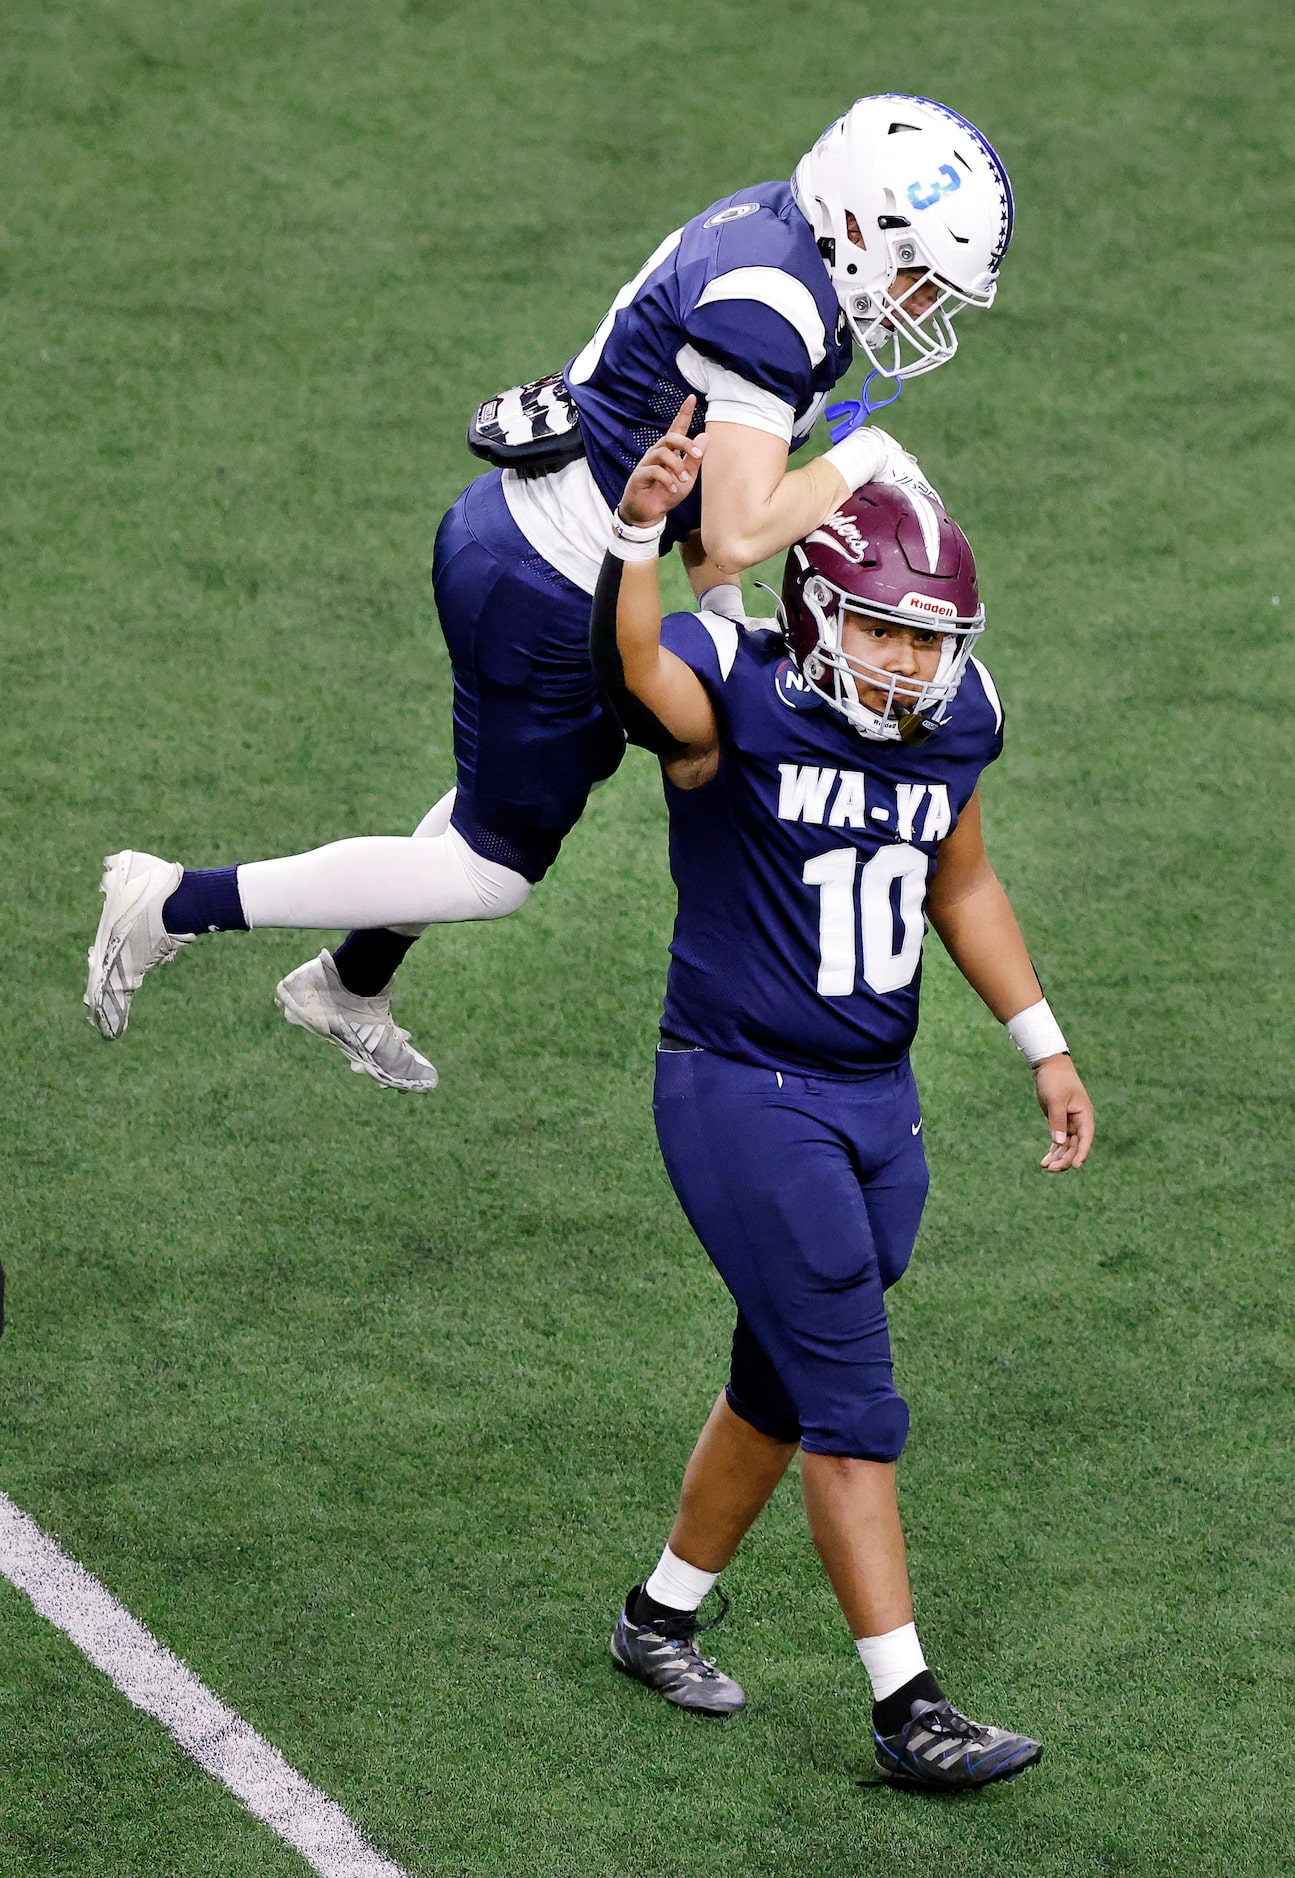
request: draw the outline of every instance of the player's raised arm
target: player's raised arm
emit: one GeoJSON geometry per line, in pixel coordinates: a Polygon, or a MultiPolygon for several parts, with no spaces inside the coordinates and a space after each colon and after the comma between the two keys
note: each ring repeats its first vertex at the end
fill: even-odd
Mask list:
{"type": "Polygon", "coordinates": [[[1051,1145],[1041,1164],[1047,1172],[1082,1166],[1094,1138],[1094,1116],[1091,1102],[1071,1060],[1065,1040],[1047,1004],[1006,893],[993,870],[984,847],[978,790],[966,805],[952,834],[942,844],[928,902],[930,920],[957,967],[999,1021],[1003,1022],[1033,1067],[1038,1098],[1051,1129],[1051,1145]]]}
{"type": "Polygon", "coordinates": [[[697,400],[687,397],[666,435],[644,455],[632,473],[613,519],[613,537],[595,592],[590,631],[590,654],[602,687],[612,701],[630,740],[653,751],[669,766],[673,779],[686,787],[708,779],[718,752],[718,732],[714,712],[704,686],[685,663],[660,644],[661,615],[657,565],[659,540],[667,515],[693,491],[707,445],[705,434],[689,439],[687,431],[697,400]]]}

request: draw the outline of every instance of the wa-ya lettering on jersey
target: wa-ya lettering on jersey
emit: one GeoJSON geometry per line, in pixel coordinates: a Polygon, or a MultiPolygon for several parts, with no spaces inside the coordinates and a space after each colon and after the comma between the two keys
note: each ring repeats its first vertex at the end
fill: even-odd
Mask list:
{"type": "MultiPolygon", "coordinates": [[[[796,447],[805,440],[832,387],[849,367],[851,348],[843,316],[808,222],[797,207],[787,181],[746,188],[708,208],[662,242],[637,276],[623,287],[592,339],[566,368],[565,378],[578,412],[590,470],[605,503],[618,503],[631,468],[659,438],[690,390],[700,397],[692,429],[723,419],[769,431],[796,447]]],[[[663,549],[700,525],[700,494],[694,493],[669,516],[663,549]]]]}
{"type": "Polygon", "coordinates": [[[666,1032],[738,1060],[830,1076],[853,1076],[902,1062],[916,1032],[927,893],[940,842],[953,830],[984,768],[1002,751],[1002,713],[992,681],[980,661],[971,660],[947,721],[927,744],[917,748],[863,740],[803,682],[776,631],[742,628],[711,615],[673,614],[663,624],[662,641],[699,675],[714,704],[721,731],[721,763],[714,781],[691,792],[667,786],[671,864],[679,899],[663,1019],[666,1032]]]}

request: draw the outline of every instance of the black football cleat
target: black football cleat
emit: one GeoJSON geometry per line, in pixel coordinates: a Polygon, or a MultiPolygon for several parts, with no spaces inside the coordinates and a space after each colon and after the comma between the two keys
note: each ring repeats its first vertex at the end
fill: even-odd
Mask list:
{"type": "Polygon", "coordinates": [[[611,1654],[616,1667],[663,1695],[666,1700],[687,1711],[727,1718],[745,1706],[744,1690],[699,1651],[695,1638],[702,1627],[695,1613],[664,1613],[660,1606],[642,1623],[633,1622],[628,1613],[639,1608],[640,1587],[635,1587],[628,1596],[611,1639],[611,1654]]]}
{"type": "Polygon", "coordinates": [[[933,1704],[914,1703],[911,1719],[896,1733],[884,1736],[874,1728],[876,1762],[882,1773],[894,1783],[930,1791],[952,1792],[980,1787],[1013,1778],[1042,1759],[1042,1744],[1028,1737],[969,1720],[946,1699],[933,1704]]]}

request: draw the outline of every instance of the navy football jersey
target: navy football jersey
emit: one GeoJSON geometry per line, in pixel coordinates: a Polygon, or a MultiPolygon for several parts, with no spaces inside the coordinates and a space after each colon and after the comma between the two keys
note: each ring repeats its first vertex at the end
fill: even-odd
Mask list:
{"type": "Polygon", "coordinates": [[[672,614],[663,623],[662,642],[699,675],[714,705],[722,739],[720,769],[711,783],[687,792],[665,783],[670,817],[670,859],[679,899],[663,1018],[665,1032],[744,1062],[842,1078],[902,1062],[916,1032],[927,891],[940,842],[956,824],[983,770],[1002,750],[1002,711],[989,673],[972,658],[945,723],[925,746],[866,740],[805,685],[776,630],[737,627],[713,615],[672,614]]]}
{"type": "MultiPolygon", "coordinates": [[[[589,344],[569,363],[564,376],[577,410],[592,477],[608,506],[617,505],[634,464],[659,438],[689,391],[700,394],[694,432],[711,416],[746,423],[784,437],[793,449],[804,442],[831,389],[849,367],[851,348],[845,320],[809,224],[784,181],[756,185],[714,204],[667,238],[620,293],[589,344]]],[[[662,551],[700,525],[700,491],[696,491],[669,516],[662,551]]]]}

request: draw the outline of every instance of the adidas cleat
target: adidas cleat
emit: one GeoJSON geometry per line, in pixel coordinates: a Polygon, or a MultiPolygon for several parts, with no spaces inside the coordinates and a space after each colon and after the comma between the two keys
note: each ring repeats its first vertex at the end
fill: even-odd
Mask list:
{"type": "Polygon", "coordinates": [[[127,1027],[132,999],[148,970],[170,961],[193,936],[169,934],[162,924],[162,907],[181,881],[183,869],[156,856],[125,849],[106,858],[100,886],[105,902],[94,941],[88,953],[88,979],[83,1001],[90,1011],[91,1019],[105,1038],[118,1039],[127,1027]]]}
{"type": "Polygon", "coordinates": [[[695,1637],[702,1627],[694,1613],[680,1613],[675,1617],[637,1624],[629,1620],[628,1609],[635,1601],[637,1586],[627,1599],[611,1639],[611,1654],[616,1667],[662,1694],[671,1703],[686,1710],[718,1717],[730,1716],[745,1706],[744,1690],[698,1650],[695,1637]]]}
{"type": "Polygon", "coordinates": [[[288,1022],[331,1040],[349,1058],[353,1071],[370,1075],[381,1087],[416,1092],[430,1091],[437,1086],[438,1076],[432,1064],[410,1044],[409,1033],[395,1024],[391,1014],[389,989],[373,997],[360,997],[344,988],[331,953],[326,949],[281,980],[275,991],[276,1002],[288,1022]]]}
{"type": "Polygon", "coordinates": [[[884,1737],[874,1729],[876,1764],[887,1778],[899,1784],[947,1792],[974,1788],[1013,1778],[1040,1761],[1043,1750],[1039,1741],[970,1720],[946,1700],[926,1705],[915,1703],[911,1720],[898,1732],[884,1737]]]}

